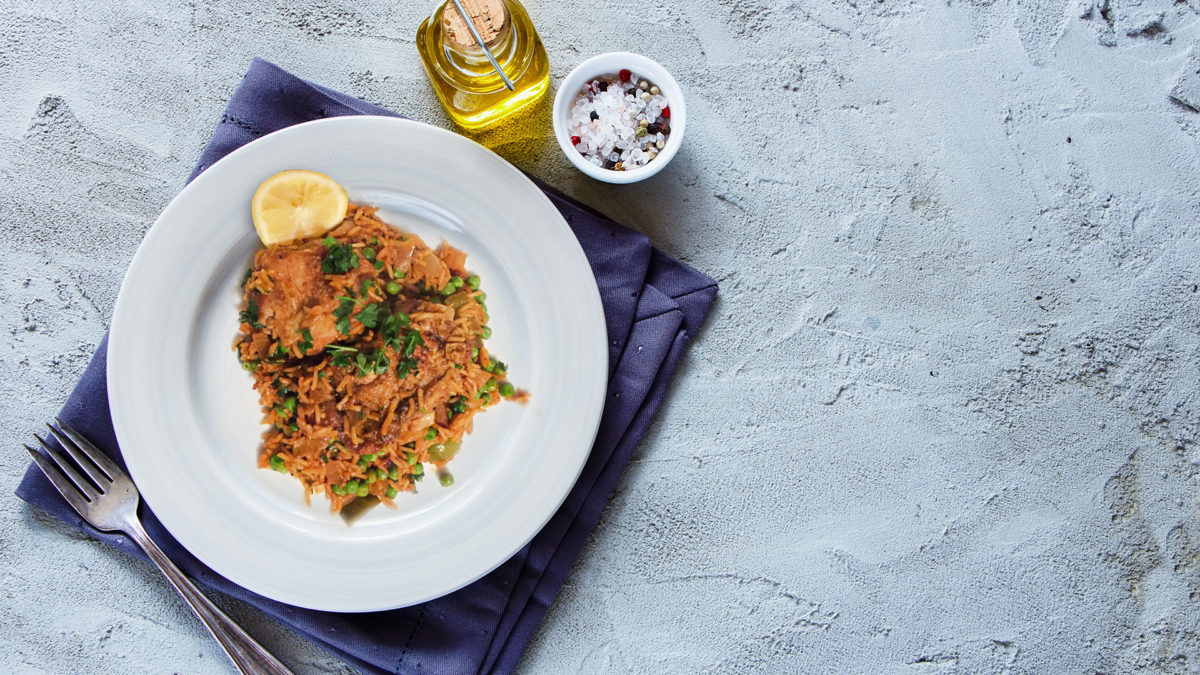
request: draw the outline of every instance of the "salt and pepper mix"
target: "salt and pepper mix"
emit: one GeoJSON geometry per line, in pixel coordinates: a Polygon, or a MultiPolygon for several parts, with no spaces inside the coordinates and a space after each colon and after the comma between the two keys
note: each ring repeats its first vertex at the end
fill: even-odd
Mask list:
{"type": "Polygon", "coordinates": [[[617,74],[601,76],[585,84],[570,107],[568,126],[572,144],[590,163],[603,168],[620,171],[638,168],[653,160],[665,146],[670,133],[670,106],[657,85],[627,69],[622,69],[617,74]]]}

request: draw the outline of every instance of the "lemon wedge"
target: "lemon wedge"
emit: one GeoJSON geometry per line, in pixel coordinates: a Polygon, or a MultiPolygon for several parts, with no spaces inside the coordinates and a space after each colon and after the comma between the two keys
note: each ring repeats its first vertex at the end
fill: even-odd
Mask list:
{"type": "Polygon", "coordinates": [[[341,223],[348,210],[348,196],[343,187],[326,175],[308,170],[287,170],[271,176],[260,185],[252,198],[251,213],[254,225],[263,244],[268,246],[323,235],[341,223]]]}

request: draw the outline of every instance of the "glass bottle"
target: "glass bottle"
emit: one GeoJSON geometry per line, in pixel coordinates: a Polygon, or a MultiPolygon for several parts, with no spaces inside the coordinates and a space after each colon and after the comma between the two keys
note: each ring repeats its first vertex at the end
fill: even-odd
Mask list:
{"type": "Polygon", "coordinates": [[[441,3],[419,27],[416,42],[428,75],[439,100],[454,121],[467,130],[483,129],[538,101],[549,89],[549,66],[546,51],[524,7],[516,0],[460,0],[483,40],[504,72],[514,85],[514,91],[508,89],[466,27],[466,21],[450,1],[441,3]]]}

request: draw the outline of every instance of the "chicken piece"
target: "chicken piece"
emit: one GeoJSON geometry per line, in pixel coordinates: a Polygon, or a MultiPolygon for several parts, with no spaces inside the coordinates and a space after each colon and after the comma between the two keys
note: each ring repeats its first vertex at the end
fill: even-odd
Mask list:
{"type": "MultiPolygon", "coordinates": [[[[328,249],[318,241],[309,241],[294,245],[276,246],[260,252],[256,259],[256,268],[266,274],[272,281],[270,292],[255,294],[253,298],[258,305],[260,322],[271,336],[279,341],[288,349],[306,340],[301,332],[302,326],[309,329],[312,344],[307,353],[317,353],[327,345],[345,338],[337,331],[334,313],[339,305],[339,293],[322,270],[322,262],[328,249]]],[[[362,326],[355,322],[352,326],[352,335],[362,332],[362,326]]]]}

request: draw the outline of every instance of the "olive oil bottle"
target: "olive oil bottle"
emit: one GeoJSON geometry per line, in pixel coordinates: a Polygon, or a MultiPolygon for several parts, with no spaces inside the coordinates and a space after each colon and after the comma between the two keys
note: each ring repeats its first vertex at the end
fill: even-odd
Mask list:
{"type": "Polygon", "coordinates": [[[441,3],[419,27],[416,42],[431,83],[439,99],[452,119],[463,128],[472,131],[487,128],[538,101],[549,90],[549,66],[546,51],[524,7],[516,0],[460,0],[468,16],[463,18],[451,1],[441,3]],[[470,21],[513,86],[510,91],[468,28],[466,21],[470,21]]]}

